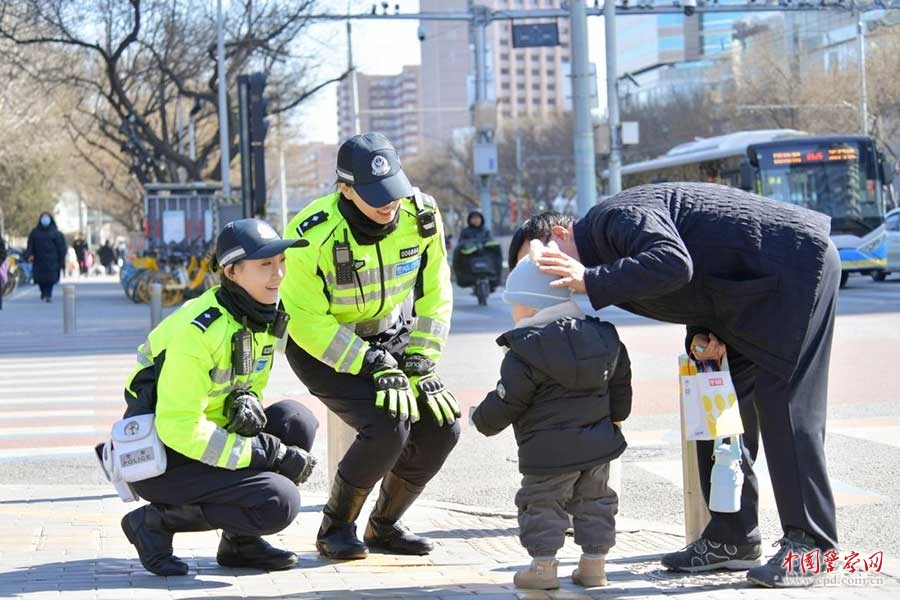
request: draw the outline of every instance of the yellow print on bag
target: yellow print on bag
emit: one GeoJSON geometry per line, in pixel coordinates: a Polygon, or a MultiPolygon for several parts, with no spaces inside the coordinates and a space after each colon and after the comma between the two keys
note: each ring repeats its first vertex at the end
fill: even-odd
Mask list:
{"type": "MultiPolygon", "coordinates": [[[[727,396],[717,393],[712,397],[705,394],[702,397],[702,402],[709,431],[712,435],[717,436],[717,425],[721,416],[726,410],[731,408],[736,404],[737,400],[736,395],[731,391],[727,396]]],[[[711,379],[710,382],[712,385],[715,379],[711,379]]]]}

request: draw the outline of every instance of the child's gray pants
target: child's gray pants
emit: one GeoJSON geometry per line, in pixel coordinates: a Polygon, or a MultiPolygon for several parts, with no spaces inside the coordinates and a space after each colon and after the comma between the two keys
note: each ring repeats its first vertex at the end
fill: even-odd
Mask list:
{"type": "Polygon", "coordinates": [[[608,485],[609,473],[609,462],[586,470],[554,475],[523,475],[521,488],[516,495],[515,502],[518,509],[519,536],[522,544],[531,556],[553,556],[564,544],[565,532],[570,524],[569,514],[574,526],[574,541],[587,553],[606,553],[615,545],[615,516],[618,510],[618,496],[608,485]]]}

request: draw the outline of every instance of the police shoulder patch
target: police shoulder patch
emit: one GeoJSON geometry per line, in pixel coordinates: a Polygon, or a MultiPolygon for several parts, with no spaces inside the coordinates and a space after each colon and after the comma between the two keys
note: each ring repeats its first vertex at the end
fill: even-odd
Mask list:
{"type": "Polygon", "coordinates": [[[205,332],[212,323],[220,317],[222,313],[218,307],[212,307],[208,308],[190,322],[202,331],[205,332]]]}
{"type": "Polygon", "coordinates": [[[297,233],[302,237],[304,233],[317,225],[326,222],[329,216],[326,211],[322,210],[315,213],[309,216],[300,223],[296,228],[297,233]]]}

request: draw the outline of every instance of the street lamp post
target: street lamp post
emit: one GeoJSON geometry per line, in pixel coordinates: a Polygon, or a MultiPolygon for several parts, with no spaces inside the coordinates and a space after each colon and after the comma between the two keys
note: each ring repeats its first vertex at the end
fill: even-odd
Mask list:
{"type": "Polygon", "coordinates": [[[860,99],[860,128],[862,135],[868,135],[867,85],[866,78],[866,59],[865,24],[862,11],[858,10],[856,14],[857,18],[857,37],[858,51],[860,99]]]}
{"type": "MultiPolygon", "coordinates": [[[[223,0],[217,0],[217,50],[218,84],[219,120],[221,173],[222,187],[222,194],[227,200],[231,197],[230,174],[230,139],[228,121],[227,88],[227,77],[224,48],[224,20],[222,6],[223,0]]],[[[213,219],[217,218],[214,210],[213,219]]],[[[217,231],[217,224],[215,224],[214,231],[217,231]]]]}
{"type": "Polygon", "coordinates": [[[618,193],[621,189],[621,153],[620,120],[618,98],[618,85],[617,76],[615,6],[613,0],[605,0],[604,6],[607,96],[608,121],[610,144],[608,166],[608,186],[606,191],[610,195],[618,193]]]}
{"type": "MultiPolygon", "coordinates": [[[[594,151],[593,129],[590,110],[592,92],[591,87],[592,81],[588,51],[586,7],[584,0],[574,0],[570,5],[571,38],[572,50],[572,82],[574,125],[574,151],[576,171],[576,202],[578,215],[584,215],[596,202],[597,196],[594,151]]],[[[610,12],[614,15],[614,4],[608,0],[605,4],[612,5],[610,12]]]]}

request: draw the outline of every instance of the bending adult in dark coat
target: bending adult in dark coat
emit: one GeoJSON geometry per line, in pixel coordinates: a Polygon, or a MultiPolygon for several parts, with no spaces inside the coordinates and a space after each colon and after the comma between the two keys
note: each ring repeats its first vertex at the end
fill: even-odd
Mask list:
{"type": "Polygon", "coordinates": [[[37,225],[29,234],[27,244],[26,255],[30,257],[33,266],[32,275],[35,282],[40,288],[42,301],[50,302],[54,285],[59,281],[61,271],[65,264],[67,246],[62,233],[58,230],[51,213],[43,212],[40,217],[37,225]]]}
{"type": "MultiPolygon", "coordinates": [[[[687,346],[698,358],[719,357],[726,347],[744,423],[744,482],[741,509],[738,513],[713,513],[701,540],[748,547],[761,541],[758,526],[758,486],[752,470],[761,433],[783,530],[782,550],[797,540],[824,550],[837,547],[834,501],[826,469],[824,446],[828,368],[841,261],[830,239],[828,216],[716,184],[671,183],[632,187],[602,202],[577,221],[558,214],[541,215],[526,222],[513,238],[510,249],[510,269],[527,251],[527,239],[556,240],[561,252],[546,252],[539,261],[543,270],[562,277],[556,283],[587,294],[595,310],[614,304],[642,316],[688,325],[687,346]],[[705,341],[705,353],[694,348],[705,341]]],[[[703,493],[708,501],[713,442],[699,442],[697,452],[703,493]]],[[[764,585],[780,585],[785,573],[759,578],[752,568],[747,578],[764,585]]],[[[697,568],[677,569],[696,571],[717,569],[716,559],[699,558],[697,568]]]]}

